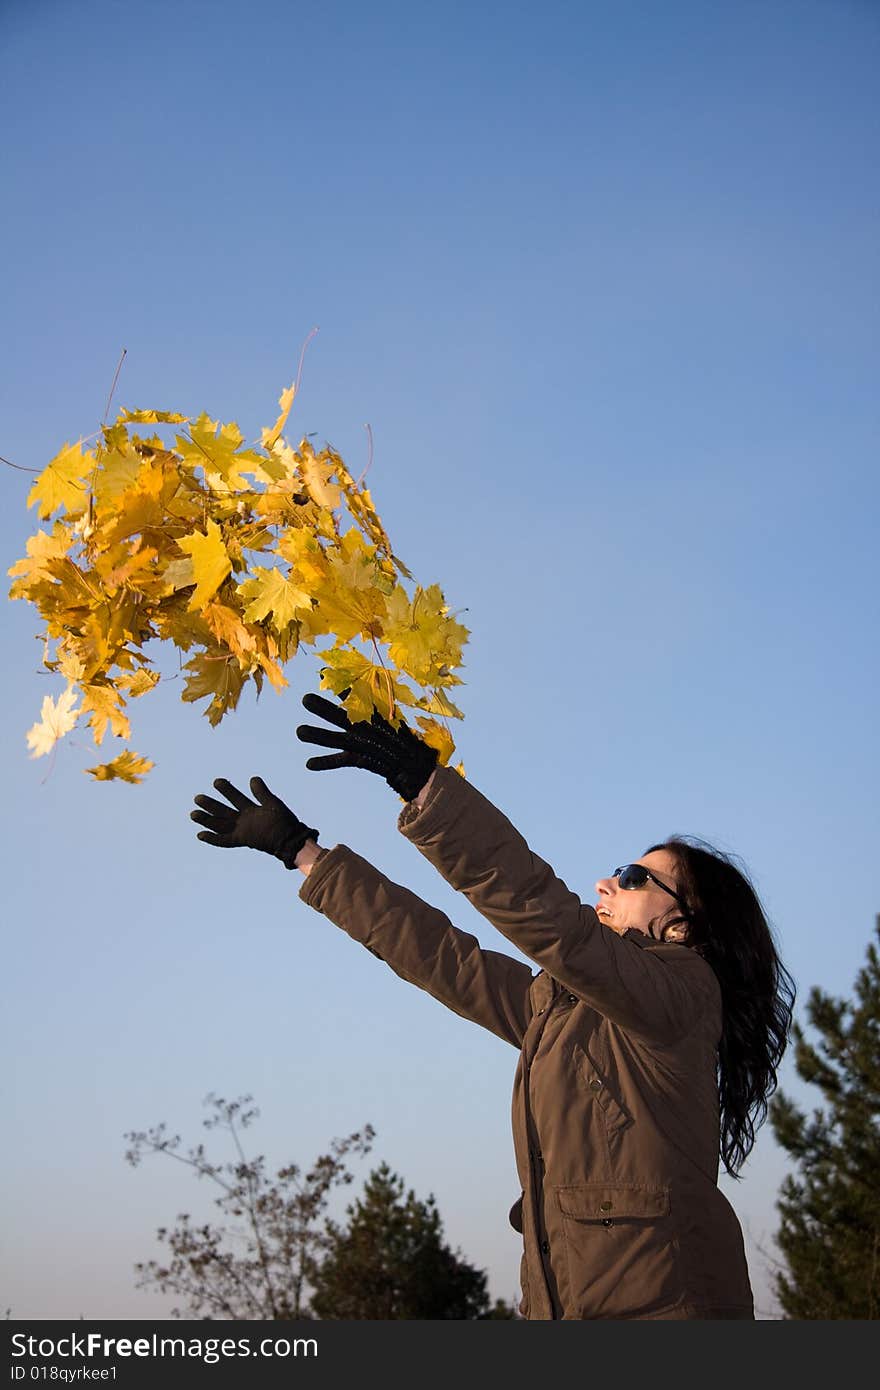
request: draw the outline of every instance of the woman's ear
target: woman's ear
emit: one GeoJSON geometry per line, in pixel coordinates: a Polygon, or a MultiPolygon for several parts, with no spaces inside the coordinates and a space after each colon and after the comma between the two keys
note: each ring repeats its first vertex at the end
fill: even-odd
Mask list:
{"type": "Polygon", "coordinates": [[[673,917],[661,927],[660,940],[681,944],[686,944],[689,936],[689,924],[682,916],[673,917]]]}

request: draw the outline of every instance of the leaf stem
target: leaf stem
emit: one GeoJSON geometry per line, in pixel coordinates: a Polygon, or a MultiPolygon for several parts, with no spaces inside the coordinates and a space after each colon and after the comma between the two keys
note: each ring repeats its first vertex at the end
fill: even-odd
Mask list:
{"type": "Polygon", "coordinates": [[[107,416],[118,379],[124,360],[127,354],[127,349],[123,348],[121,354],[113,379],[101,423],[101,429],[106,423],[107,416]]]}

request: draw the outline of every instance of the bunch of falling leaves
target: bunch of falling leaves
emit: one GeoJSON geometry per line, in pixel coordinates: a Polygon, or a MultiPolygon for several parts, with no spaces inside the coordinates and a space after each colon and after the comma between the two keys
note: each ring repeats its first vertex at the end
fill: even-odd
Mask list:
{"type": "MultiPolygon", "coordinates": [[[[337,694],[352,721],[369,720],[375,710],[397,727],[403,718],[400,706],[412,707],[417,731],[447,764],[456,744],[442,720],[464,717],[445,692],[462,681],[455,673],[470,631],[454,619],[437,584],[409,595],[400,580],[413,577],[393,551],[368,489],[355,482],[335,450],[315,452],[306,438],[294,450],[283,438],[297,383],[280,396],[281,413],[274,426],[261,431],[261,448],[246,448],[239,426],[173,412],[122,409],[114,423],[102,425],[94,448],[66,444],[38,476],[27,499],[43,522],[61,514],[27,541],[27,555],[7,572],[14,578],[9,597],[33,602],[45,622],[43,665],[68,683],[59,698],[44,697],[40,719],[25,736],[34,758],[46,754],[83,719],[100,747],[108,731],[119,740],[130,740],[129,704],[155,688],[161,679],[144,647],[152,638],[172,643],[190,658],[183,664],[183,702],[209,701],[204,712],[213,727],[236,707],[246,681],[253,680],[259,696],[265,679],[279,692],[288,684],[282,669],[301,647],[329,641],[320,651],[321,688],[337,694]],[[154,433],[146,438],[132,431],[134,425],[180,426],[172,448],[154,433]]],[[[155,764],[128,748],[110,760],[84,770],[96,779],[138,783],[155,764]]]]}

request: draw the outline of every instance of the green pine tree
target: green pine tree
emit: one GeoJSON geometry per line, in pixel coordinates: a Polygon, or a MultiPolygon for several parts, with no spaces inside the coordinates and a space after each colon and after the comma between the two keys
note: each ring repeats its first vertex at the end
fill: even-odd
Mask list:
{"type": "MultiPolygon", "coordinates": [[[[796,1069],[801,1079],[820,1088],[827,1108],[814,1110],[810,1120],[781,1092],[770,1103],[769,1118],[778,1143],[795,1159],[800,1174],[784,1178],[776,1206],[783,1220],[776,1239],[788,1269],[775,1275],[776,1292],[786,1316],[792,1319],[877,1319],[880,1315],[880,957],[875,943],[868,943],[867,962],[857,976],[853,1001],[836,999],[813,987],[807,1005],[808,1021],[821,1037],[818,1048],[810,1044],[798,1024],[793,1024],[796,1069]]],[[[880,941],[880,915],[875,930],[880,941]]]]}
{"type": "Polygon", "coordinates": [[[433,1196],[421,1202],[411,1190],[404,1196],[403,1181],[384,1162],[368,1177],[362,1197],[346,1208],[350,1220],[345,1228],[328,1221],[329,1247],[316,1277],[311,1309],[321,1319],[476,1319],[486,1315],[489,1303],[485,1274],[470,1266],[444,1244],[442,1224],[433,1196]]]}

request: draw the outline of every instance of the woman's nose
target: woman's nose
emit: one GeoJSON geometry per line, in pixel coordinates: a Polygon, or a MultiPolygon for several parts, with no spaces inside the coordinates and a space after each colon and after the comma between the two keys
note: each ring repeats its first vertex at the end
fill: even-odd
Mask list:
{"type": "Polygon", "coordinates": [[[609,895],[612,890],[613,879],[609,878],[604,878],[596,881],[595,887],[600,894],[609,895]]]}

